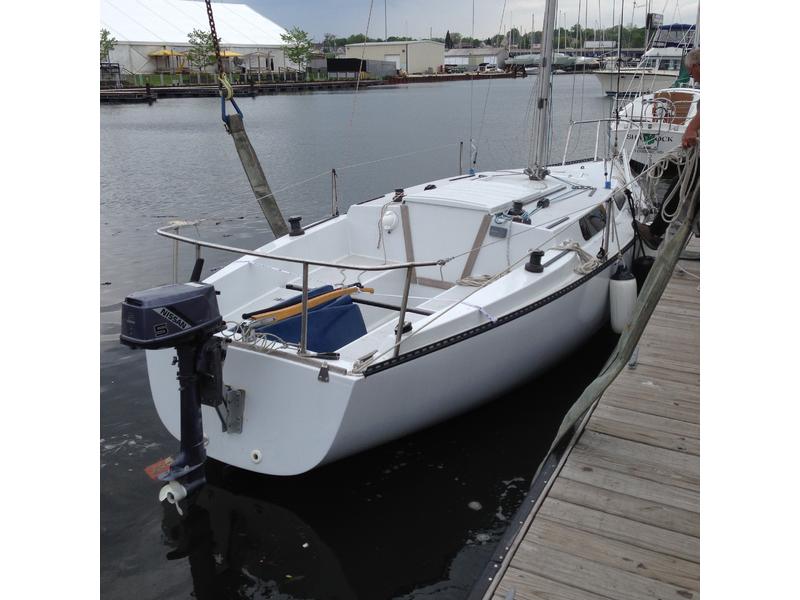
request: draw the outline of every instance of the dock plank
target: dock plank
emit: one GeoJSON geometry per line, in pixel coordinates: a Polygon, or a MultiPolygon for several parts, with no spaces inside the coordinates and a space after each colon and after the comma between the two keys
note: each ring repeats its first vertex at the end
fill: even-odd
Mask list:
{"type": "Polygon", "coordinates": [[[696,513],[655,501],[602,488],[563,477],[558,477],[548,496],[555,499],[600,511],[609,515],[614,515],[664,529],[697,537],[699,533],[699,521],[696,513]]]}
{"type": "Polygon", "coordinates": [[[542,505],[538,514],[551,520],[604,537],[646,548],[664,554],[693,562],[699,562],[699,540],[693,536],[672,531],[623,517],[606,513],[602,511],[548,497],[542,505]]]}
{"type": "Polygon", "coordinates": [[[699,426],[683,421],[678,421],[648,414],[616,407],[604,405],[598,408],[587,427],[590,430],[658,447],[699,455],[699,426]]]}
{"type": "Polygon", "coordinates": [[[631,410],[637,410],[644,414],[648,414],[686,422],[696,424],[700,421],[696,402],[686,398],[682,395],[663,393],[662,398],[642,395],[622,386],[613,386],[613,393],[604,398],[604,405],[631,410]]]}
{"type": "Polygon", "coordinates": [[[517,551],[520,557],[520,563],[525,570],[589,592],[596,592],[616,600],[640,600],[644,598],[666,599],[677,598],[693,599],[699,595],[695,590],[680,587],[624,570],[611,567],[545,546],[525,540],[517,551]]]}
{"type": "Polygon", "coordinates": [[[550,547],[613,568],[634,573],[680,587],[699,591],[699,567],[697,563],[684,560],[607,538],[598,536],[540,517],[531,527],[530,534],[523,543],[529,540],[542,546],[550,547]]]}
{"type": "Polygon", "coordinates": [[[612,491],[637,497],[699,514],[699,493],[694,491],[663,484],[633,476],[600,468],[568,463],[561,471],[560,477],[612,491]]]}
{"type": "Polygon", "coordinates": [[[656,447],[638,442],[623,440],[587,429],[575,446],[570,456],[574,464],[595,466],[636,476],[641,478],[692,490],[699,491],[699,456],[656,447]]]}
{"type": "Polygon", "coordinates": [[[498,591],[491,600],[507,600],[509,592],[514,591],[513,600],[611,600],[608,596],[604,596],[557,581],[511,566],[505,573],[502,581],[498,587],[498,591]]]}

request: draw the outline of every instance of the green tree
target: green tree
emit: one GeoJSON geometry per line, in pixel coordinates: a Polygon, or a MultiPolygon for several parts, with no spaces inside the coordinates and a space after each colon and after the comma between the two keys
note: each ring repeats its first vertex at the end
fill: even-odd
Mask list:
{"type": "MultiPolygon", "coordinates": [[[[187,53],[188,62],[201,70],[205,70],[205,67],[214,64],[216,61],[214,41],[211,33],[198,29],[194,29],[188,35],[188,39],[190,47],[187,53]]],[[[217,42],[221,41],[220,37],[217,42]]]]}
{"type": "Polygon", "coordinates": [[[492,37],[485,40],[486,44],[493,47],[502,47],[506,43],[506,37],[501,34],[497,34],[492,37]]]}
{"type": "Polygon", "coordinates": [[[115,48],[117,41],[110,33],[107,29],[100,29],[100,62],[108,62],[110,52],[115,48]]]}
{"type": "Polygon", "coordinates": [[[337,46],[337,39],[335,34],[329,33],[325,33],[323,41],[323,51],[328,52],[333,51],[337,46]]]}
{"type": "Polygon", "coordinates": [[[307,32],[303,31],[298,27],[294,25],[286,34],[281,34],[281,38],[285,45],[285,52],[288,59],[297,65],[301,71],[304,71],[311,55],[312,47],[312,41],[307,32]]]}

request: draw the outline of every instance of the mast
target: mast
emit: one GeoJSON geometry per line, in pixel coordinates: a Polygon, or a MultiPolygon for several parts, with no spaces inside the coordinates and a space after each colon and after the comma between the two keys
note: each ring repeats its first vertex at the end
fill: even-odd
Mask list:
{"type": "Polygon", "coordinates": [[[526,172],[532,180],[542,180],[548,173],[546,166],[549,152],[548,135],[550,111],[550,95],[553,55],[553,37],[556,16],[557,0],[547,0],[544,14],[540,56],[541,60],[538,78],[538,95],[534,128],[534,134],[529,167],[526,172]]]}
{"type": "Polygon", "coordinates": [[[698,1],[696,22],[695,33],[693,43],[693,47],[699,48],[700,44],[700,1],[698,1]]]}

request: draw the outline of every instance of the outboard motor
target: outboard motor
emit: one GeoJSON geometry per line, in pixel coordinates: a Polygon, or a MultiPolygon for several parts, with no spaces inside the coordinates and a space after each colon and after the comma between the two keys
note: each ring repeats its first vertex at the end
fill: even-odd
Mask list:
{"type": "Polygon", "coordinates": [[[206,458],[201,403],[217,407],[224,402],[222,375],[222,365],[224,358],[223,341],[213,335],[224,329],[224,323],[219,311],[214,286],[193,281],[189,283],[166,285],[131,294],[122,302],[120,342],[132,348],[150,350],[173,348],[177,350],[178,379],[180,392],[180,452],[167,471],[158,477],[167,483],[159,493],[159,500],[168,500],[182,513],[179,502],[205,483],[204,463],[206,458]]]}

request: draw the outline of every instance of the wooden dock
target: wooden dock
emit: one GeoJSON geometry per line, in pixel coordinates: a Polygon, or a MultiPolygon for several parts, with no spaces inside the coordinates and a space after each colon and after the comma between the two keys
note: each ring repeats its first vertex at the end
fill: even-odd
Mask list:
{"type": "MultiPolygon", "coordinates": [[[[640,340],[636,368],[625,368],[602,396],[570,451],[566,453],[545,486],[544,493],[531,502],[532,509],[508,548],[484,598],[495,600],[591,600],[660,598],[674,600],[699,598],[699,281],[676,268],[640,340]]],[[[699,278],[700,262],[680,261],[679,266],[699,278]]]]}
{"type": "MultiPolygon", "coordinates": [[[[178,98],[219,97],[219,89],[217,85],[156,86],[100,90],[100,103],[144,102],[149,98],[151,102],[159,98],[178,98]]],[[[235,97],[252,97],[260,95],[322,91],[332,91],[348,89],[355,89],[357,81],[353,80],[329,80],[327,81],[303,81],[269,82],[255,83],[251,85],[233,85],[235,97]]],[[[388,85],[389,81],[379,80],[362,80],[359,84],[359,89],[388,85]]]]}

